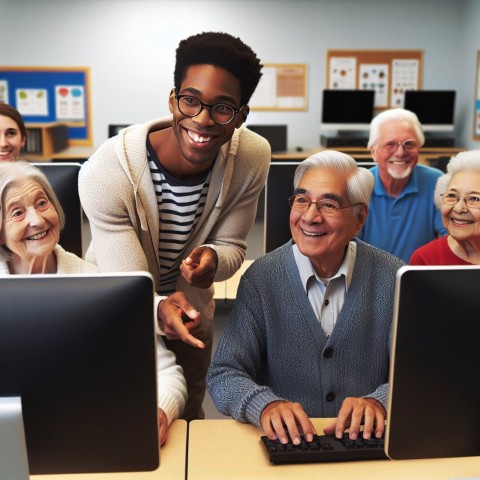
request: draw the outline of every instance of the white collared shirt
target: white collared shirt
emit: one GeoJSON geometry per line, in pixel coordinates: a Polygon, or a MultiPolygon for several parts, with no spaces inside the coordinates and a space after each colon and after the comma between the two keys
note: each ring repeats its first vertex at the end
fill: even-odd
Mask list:
{"type": "Polygon", "coordinates": [[[330,278],[321,278],[317,275],[309,258],[300,252],[297,245],[292,246],[294,256],[300,275],[303,286],[315,313],[327,337],[329,337],[333,329],[344,302],[345,297],[351,282],[356,255],[356,243],[350,240],[346,254],[340,267],[336,274],[330,278]]]}

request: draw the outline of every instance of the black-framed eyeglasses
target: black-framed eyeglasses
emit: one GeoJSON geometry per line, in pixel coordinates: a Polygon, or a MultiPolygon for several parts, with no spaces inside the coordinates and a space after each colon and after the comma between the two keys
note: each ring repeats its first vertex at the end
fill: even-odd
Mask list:
{"type": "Polygon", "coordinates": [[[309,208],[311,204],[315,204],[317,209],[322,215],[327,216],[338,216],[342,214],[342,210],[355,206],[362,205],[362,203],[357,203],[345,206],[341,206],[337,201],[330,199],[324,199],[317,201],[312,201],[304,195],[300,194],[296,194],[288,198],[288,201],[291,209],[301,212],[306,212],[309,208]]]}
{"type": "Polygon", "coordinates": [[[419,147],[416,141],[412,140],[407,140],[403,142],[388,142],[384,144],[381,144],[380,147],[383,151],[392,153],[397,150],[398,146],[400,146],[407,152],[413,151],[419,148],[419,147]]]}
{"type": "Polygon", "coordinates": [[[480,208],[480,196],[471,195],[469,196],[464,196],[451,192],[446,192],[448,193],[441,194],[442,202],[447,205],[453,206],[457,204],[460,199],[464,199],[463,200],[465,204],[468,208],[474,208],[472,209],[480,208]]]}
{"type": "Polygon", "coordinates": [[[235,115],[241,111],[244,107],[237,108],[227,104],[219,103],[213,105],[209,105],[202,102],[197,98],[191,95],[175,94],[175,98],[176,98],[179,111],[184,115],[190,117],[194,117],[200,114],[200,113],[204,108],[208,109],[211,117],[215,122],[224,125],[229,123],[234,119],[235,115]]]}

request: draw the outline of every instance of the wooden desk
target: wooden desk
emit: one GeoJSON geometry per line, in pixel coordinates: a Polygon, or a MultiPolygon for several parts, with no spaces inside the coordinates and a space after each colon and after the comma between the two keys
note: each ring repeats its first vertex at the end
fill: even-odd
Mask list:
{"type": "MultiPolygon", "coordinates": [[[[438,147],[423,147],[419,153],[419,164],[430,165],[430,161],[434,160],[440,157],[450,157],[464,150],[463,148],[447,147],[440,148],[438,147]]],[[[310,149],[300,152],[296,151],[278,152],[272,154],[272,161],[301,161],[307,158],[317,152],[327,150],[327,147],[317,147],[319,148],[310,149]]],[[[328,148],[332,150],[340,151],[349,155],[359,161],[371,161],[372,159],[369,148],[364,147],[344,147],[340,148],[328,148]]]]}
{"type": "MultiPolygon", "coordinates": [[[[187,480],[245,480],[250,479],[275,480],[300,478],[320,480],[324,479],[359,480],[391,479],[400,480],[444,480],[462,477],[480,477],[480,457],[468,457],[439,459],[394,461],[390,460],[283,465],[270,465],[260,442],[261,431],[254,426],[242,424],[233,420],[198,420],[190,423],[189,427],[188,456],[188,471],[187,480]]],[[[329,423],[331,419],[313,419],[317,432],[322,432],[324,426],[329,423]]]]}
{"type": "Polygon", "coordinates": [[[160,466],[156,471],[150,472],[107,473],[103,474],[49,475],[34,475],[29,477],[33,480],[135,480],[185,480],[186,468],[187,421],[183,420],[176,420],[170,425],[169,435],[166,444],[161,448],[160,457],[160,466]]]}

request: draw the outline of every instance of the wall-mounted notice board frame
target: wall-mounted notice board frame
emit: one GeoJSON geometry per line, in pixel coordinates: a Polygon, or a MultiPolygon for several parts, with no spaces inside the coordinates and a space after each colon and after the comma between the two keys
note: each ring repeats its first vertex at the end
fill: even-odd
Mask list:
{"type": "Polygon", "coordinates": [[[406,90],[416,90],[421,88],[423,72],[423,50],[328,50],[327,55],[327,69],[326,89],[375,89],[375,109],[383,109],[397,107],[403,107],[404,101],[404,94],[406,90]]]}
{"type": "Polygon", "coordinates": [[[262,73],[263,73],[258,86],[249,103],[252,110],[273,111],[305,111],[307,108],[307,64],[276,64],[270,63],[263,66],[262,73]]]}
{"type": "Polygon", "coordinates": [[[62,123],[68,126],[69,145],[92,145],[92,130],[90,96],[90,72],[88,67],[10,67],[0,66],[0,102],[8,103],[18,109],[24,118],[25,123],[62,123]]]}
{"type": "Polygon", "coordinates": [[[473,140],[480,140],[480,50],[478,50],[477,53],[476,71],[475,90],[474,122],[473,135],[473,140]]]}

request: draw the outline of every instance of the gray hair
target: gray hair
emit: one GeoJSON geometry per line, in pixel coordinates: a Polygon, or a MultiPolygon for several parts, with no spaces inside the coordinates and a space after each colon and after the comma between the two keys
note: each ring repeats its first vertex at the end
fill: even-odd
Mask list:
{"type": "MultiPolygon", "coordinates": [[[[311,169],[318,168],[328,168],[336,170],[340,173],[348,175],[347,186],[347,193],[349,201],[353,204],[358,203],[369,205],[370,197],[374,187],[374,177],[371,170],[358,166],[356,161],[350,156],[341,152],[329,150],[326,150],[316,153],[300,163],[295,172],[294,179],[294,189],[297,189],[303,176],[311,169]]],[[[354,207],[354,214],[358,214],[359,208],[354,207]]]]}
{"type": "Polygon", "coordinates": [[[408,110],[401,108],[395,108],[393,109],[385,110],[373,118],[370,125],[370,134],[368,144],[369,149],[378,141],[380,134],[380,126],[391,121],[404,121],[409,123],[414,129],[417,139],[420,144],[419,146],[423,146],[425,139],[422,126],[416,114],[408,110]]]}
{"type": "MultiPolygon", "coordinates": [[[[18,185],[30,180],[37,182],[44,191],[48,199],[56,211],[59,218],[59,222],[60,230],[62,230],[65,224],[65,216],[58,198],[44,173],[39,169],[33,165],[25,161],[4,161],[0,163],[0,233],[3,229],[4,201],[5,192],[9,187],[18,185]]],[[[8,259],[11,253],[5,245],[0,245],[0,257],[8,259]]]]}
{"type": "Polygon", "coordinates": [[[469,171],[480,172],[480,149],[461,152],[451,158],[447,166],[447,170],[445,174],[438,178],[434,193],[434,201],[437,208],[440,208],[441,204],[441,199],[440,195],[446,192],[453,177],[458,173],[464,171],[469,171]]]}

